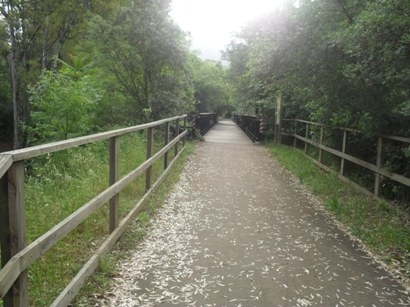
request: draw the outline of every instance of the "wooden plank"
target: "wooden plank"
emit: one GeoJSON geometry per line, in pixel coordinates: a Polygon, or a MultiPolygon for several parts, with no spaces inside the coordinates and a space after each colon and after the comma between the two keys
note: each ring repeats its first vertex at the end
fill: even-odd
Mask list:
{"type": "MultiPolygon", "coordinates": [[[[164,145],[166,146],[169,142],[170,127],[170,123],[169,122],[165,124],[164,133],[164,145]]],[[[167,151],[164,155],[164,170],[168,168],[169,159],[168,157],[168,153],[167,151]]],[[[186,121],[186,118],[185,119],[186,121]]]]}
{"type": "Polygon", "coordinates": [[[322,125],[322,124],[310,121],[297,119],[293,121],[306,124],[310,124],[318,126],[322,125]]]}
{"type": "Polygon", "coordinates": [[[405,143],[410,143],[410,138],[396,136],[382,135],[380,136],[386,139],[397,141],[405,143]]]}
{"type": "MultiPolygon", "coordinates": [[[[346,153],[347,139],[347,131],[343,131],[343,135],[342,152],[343,154],[346,153]]],[[[343,157],[341,160],[340,171],[340,175],[344,176],[344,172],[345,160],[343,157]]]]}
{"type": "MultiPolygon", "coordinates": [[[[187,118],[186,116],[183,120],[183,130],[186,131],[187,129],[187,118]]],[[[184,148],[186,144],[186,140],[185,136],[182,140],[182,145],[184,148]]]]}
{"type": "MultiPolygon", "coordinates": [[[[1,268],[8,269],[4,267],[12,257],[10,245],[10,233],[9,206],[8,181],[8,172],[2,177],[0,177],[0,235],[1,257],[1,268]]],[[[4,302],[3,302],[5,306],[12,306],[12,292],[10,291],[6,297],[6,295],[8,290],[12,285],[14,281],[18,278],[19,274],[17,274],[14,278],[13,282],[10,282],[5,289],[8,289],[4,293],[0,293],[2,298],[4,296],[4,302]]],[[[4,281],[0,279],[0,287],[4,281]]]]}
{"type": "Polygon", "coordinates": [[[19,278],[21,272],[19,260],[17,255],[11,258],[2,269],[0,273],[0,298],[4,298],[4,302],[6,306],[11,305],[12,305],[12,297],[11,297],[7,295],[9,291],[12,287],[14,282],[19,278]]]}
{"type": "MultiPolygon", "coordinates": [[[[24,193],[24,161],[13,163],[8,172],[8,205],[9,221],[8,221],[10,241],[9,243],[10,255],[13,256],[17,254],[26,247],[26,223],[24,201],[25,200],[24,193]]],[[[28,275],[26,270],[20,272],[18,277],[6,295],[11,299],[6,299],[5,307],[12,306],[28,306],[28,275]]]]}
{"type": "MultiPolygon", "coordinates": [[[[109,185],[111,186],[117,182],[119,178],[119,153],[120,149],[119,144],[119,136],[111,138],[110,143],[110,157],[109,166],[110,164],[109,171],[109,185]]],[[[119,221],[119,194],[117,194],[112,198],[110,199],[109,204],[109,233],[113,232],[118,225],[119,221]]]]}
{"type": "MultiPolygon", "coordinates": [[[[309,133],[309,123],[305,123],[305,138],[308,139],[309,133]]],[[[304,151],[306,155],[308,152],[308,144],[309,143],[305,142],[304,151]]]]}
{"type": "MultiPolygon", "coordinates": [[[[333,129],[337,129],[355,133],[363,134],[363,132],[359,130],[353,128],[341,127],[335,127],[328,125],[318,123],[299,119],[283,119],[282,121],[290,122],[294,122],[307,123],[315,125],[319,125],[326,128],[333,129]]],[[[410,138],[406,137],[387,135],[382,135],[375,135],[378,137],[383,137],[383,138],[396,141],[410,144],[410,138]]]]}
{"type": "MultiPolygon", "coordinates": [[[[322,125],[321,128],[320,133],[320,137],[319,144],[322,145],[323,145],[324,131],[324,129],[322,125]]],[[[323,157],[323,150],[321,149],[319,149],[319,155],[318,159],[319,163],[322,163],[323,157]]]]}
{"type": "Polygon", "coordinates": [[[12,155],[8,154],[0,154],[0,178],[4,177],[3,176],[8,170],[11,166],[13,162],[12,155]]]}
{"type": "MultiPolygon", "coordinates": [[[[153,128],[148,128],[147,131],[147,160],[151,158],[153,150],[153,145],[154,139],[153,128]]],[[[152,167],[153,166],[151,166],[147,168],[146,173],[146,191],[148,191],[151,187],[152,167]]]]}
{"type": "Polygon", "coordinates": [[[162,157],[164,153],[170,149],[186,135],[188,131],[184,131],[167,145],[133,171],[119,180],[113,185],[95,197],[82,207],[40,237],[16,255],[13,257],[18,261],[9,262],[4,269],[0,270],[0,294],[2,298],[9,288],[5,287],[15,282],[15,277],[28,268],[33,262],[39,258],[57,242],[80,224],[89,216],[104,205],[111,198],[118,193],[146,171],[148,167],[162,157]]]}
{"type": "MultiPolygon", "coordinates": [[[[177,119],[176,122],[176,127],[175,127],[177,135],[179,132],[179,126],[180,128],[179,123],[179,119],[177,119]]],[[[178,152],[178,144],[177,142],[174,149],[175,151],[174,156],[177,156],[178,152]]]]}
{"type": "Polygon", "coordinates": [[[88,136],[80,137],[48,144],[35,146],[29,148],[12,151],[4,153],[12,155],[13,161],[17,161],[29,159],[38,156],[75,147],[82,145],[104,140],[117,136],[123,135],[161,125],[167,122],[174,121],[177,119],[181,119],[186,117],[186,115],[182,115],[145,124],[132,127],[124,128],[92,135],[88,136]]]}
{"type": "Polygon", "coordinates": [[[102,259],[113,247],[121,236],[126,230],[130,223],[134,221],[138,214],[143,208],[148,198],[160,185],[168,175],[174,164],[179,158],[185,148],[184,146],[177,156],[173,160],[169,166],[154,184],[144,195],[134,207],[121,222],[118,227],[104,242],[79,272],[73,280],[72,280],[51,305],[51,307],[64,307],[70,304],[86,281],[87,278],[92,275],[97,268],[102,259]]]}
{"type": "MultiPolygon", "coordinates": [[[[376,166],[379,170],[381,168],[382,160],[382,155],[383,139],[382,137],[378,137],[377,154],[376,162],[376,166]]],[[[379,173],[375,173],[374,192],[375,195],[378,196],[380,195],[380,175],[379,173]]]]}
{"type": "Polygon", "coordinates": [[[341,152],[337,150],[331,148],[324,145],[321,145],[314,142],[298,135],[293,135],[294,138],[301,140],[315,146],[320,149],[322,149],[334,155],[349,161],[377,173],[410,187],[410,178],[397,174],[389,172],[384,168],[377,168],[377,166],[370,163],[341,152]]]}

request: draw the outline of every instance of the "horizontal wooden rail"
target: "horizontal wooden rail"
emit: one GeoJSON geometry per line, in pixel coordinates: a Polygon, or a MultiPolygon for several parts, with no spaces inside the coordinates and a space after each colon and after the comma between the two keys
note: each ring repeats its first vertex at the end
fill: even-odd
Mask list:
{"type": "Polygon", "coordinates": [[[410,187],[410,178],[397,174],[389,172],[384,168],[380,168],[375,165],[357,158],[339,151],[331,148],[324,145],[321,145],[313,141],[301,136],[297,135],[291,135],[294,137],[319,149],[323,150],[336,156],[342,158],[355,164],[365,168],[375,173],[382,175],[400,183],[410,187]]]}
{"type": "Polygon", "coordinates": [[[0,179],[5,174],[12,164],[13,163],[13,159],[12,155],[8,154],[2,154],[0,157],[0,179]]]}
{"type": "Polygon", "coordinates": [[[38,156],[68,149],[95,142],[104,140],[138,131],[145,130],[149,128],[156,127],[166,123],[185,118],[187,115],[182,115],[145,124],[111,131],[99,133],[93,135],[80,137],[48,144],[35,146],[28,148],[7,152],[0,154],[0,157],[6,155],[11,155],[13,162],[30,159],[38,156]]]}
{"type": "MultiPolygon", "coordinates": [[[[294,122],[301,123],[318,126],[335,130],[337,129],[355,133],[361,134],[363,133],[359,130],[351,128],[343,127],[335,127],[315,122],[308,121],[299,119],[282,119],[283,122],[294,122]]],[[[410,138],[397,136],[387,135],[379,135],[385,139],[393,140],[401,142],[410,144],[410,138]]],[[[283,136],[287,133],[283,132],[282,134],[283,136]]]]}
{"type": "MultiPolygon", "coordinates": [[[[381,165],[382,158],[383,140],[385,139],[410,144],[410,138],[396,136],[384,135],[375,136],[378,138],[377,151],[377,160],[376,164],[371,163],[350,155],[346,153],[347,139],[347,133],[361,134],[361,132],[355,129],[347,128],[337,128],[321,124],[303,120],[295,119],[284,119],[283,122],[290,122],[295,124],[294,126],[289,128],[288,131],[282,131],[281,135],[292,137],[294,140],[294,145],[296,148],[296,139],[304,143],[304,152],[307,153],[307,148],[309,145],[319,149],[319,156],[315,163],[329,172],[330,168],[323,164],[322,161],[323,152],[329,153],[341,159],[340,173],[337,175],[344,180],[353,183],[356,188],[359,186],[344,176],[345,161],[348,161],[354,164],[367,169],[374,173],[375,179],[373,195],[379,196],[380,192],[380,176],[383,176],[410,188],[410,178],[390,171],[381,165]],[[323,144],[323,128],[333,129],[331,130],[340,129],[343,133],[342,151],[330,147],[323,144]],[[309,127],[313,125],[321,128],[319,137],[315,140],[309,139],[309,127]],[[297,123],[301,124],[298,130],[297,123]],[[304,130],[303,135],[301,135],[303,130],[304,130]]],[[[363,191],[363,187],[359,188],[363,191]]]]}
{"type": "MultiPolygon", "coordinates": [[[[147,124],[54,143],[21,150],[8,152],[0,156],[0,170],[2,174],[0,178],[0,210],[2,214],[14,208],[24,209],[24,187],[13,188],[14,182],[8,182],[6,176],[13,169],[13,165],[19,165],[16,179],[20,180],[20,186],[24,175],[24,170],[21,166],[24,160],[48,153],[59,151],[102,140],[111,139],[110,148],[111,155],[110,160],[110,186],[36,240],[27,246],[23,246],[17,250],[8,252],[9,247],[8,237],[22,238],[26,236],[24,227],[10,232],[7,227],[15,228],[17,227],[9,224],[14,223],[5,216],[15,216],[17,221],[24,226],[25,212],[3,214],[1,221],[5,220],[6,225],[0,225],[0,235],[2,247],[3,267],[0,273],[0,298],[9,297],[4,301],[5,307],[12,306],[28,306],[27,294],[16,296],[15,291],[27,292],[27,289],[20,289],[16,283],[20,280],[26,278],[27,270],[33,262],[40,258],[60,240],[88,218],[92,214],[110,201],[110,227],[111,235],[99,249],[104,255],[113,245],[118,238],[125,230],[126,225],[130,223],[130,218],[135,216],[145,201],[169,172],[170,168],[179,156],[184,148],[178,151],[178,144],[185,138],[188,133],[186,129],[186,120],[184,123],[183,132],[175,136],[171,141],[167,140],[166,144],[156,153],[148,157],[146,161],[122,178],[118,180],[118,156],[119,152],[118,141],[119,136],[142,130],[152,131],[148,134],[148,143],[152,144],[153,138],[152,129],[165,124],[168,130],[170,122],[175,122],[179,127],[179,119],[186,119],[185,115],[162,120],[147,124]],[[120,192],[138,177],[151,168],[154,163],[163,157],[168,161],[167,153],[175,146],[176,154],[170,165],[169,164],[153,187],[149,187],[142,198],[125,219],[118,223],[118,206],[116,198],[120,192]],[[4,257],[7,253],[9,257],[4,264],[4,257]],[[14,291],[9,298],[11,288],[14,291]],[[17,194],[17,199],[10,192],[17,194]]],[[[66,306],[74,297],[84,282],[85,277],[92,274],[102,256],[97,252],[79,273],[80,277],[76,277],[54,303],[58,306],[66,306]]],[[[9,174],[9,178],[15,178],[9,174]]]]}
{"type": "Polygon", "coordinates": [[[83,267],[72,281],[61,293],[59,297],[55,300],[51,306],[67,306],[74,298],[76,293],[80,290],[86,279],[94,272],[103,256],[109,252],[120,237],[126,230],[130,223],[134,220],[138,213],[142,210],[145,203],[149,196],[156,190],[166,177],[172,168],[173,165],[182,153],[181,150],[162,175],[146,193],[134,207],[121,222],[117,228],[111,234],[83,267]]]}

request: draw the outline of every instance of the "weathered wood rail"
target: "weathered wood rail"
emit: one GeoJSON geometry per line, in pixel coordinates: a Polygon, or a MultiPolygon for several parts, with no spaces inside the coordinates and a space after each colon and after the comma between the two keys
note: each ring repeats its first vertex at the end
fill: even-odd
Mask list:
{"type": "Polygon", "coordinates": [[[53,302],[52,306],[68,306],[87,279],[97,268],[103,256],[109,252],[128,226],[141,210],[147,199],[165,178],[185,147],[187,116],[182,115],[146,124],[92,135],[4,153],[0,155],[0,233],[2,270],[0,272],[0,297],[3,301],[5,307],[28,306],[28,282],[27,271],[31,264],[40,258],[61,239],[72,231],[98,209],[109,203],[109,226],[110,234],[74,278],[53,302]],[[24,182],[25,171],[24,161],[31,158],[103,140],[109,140],[109,183],[109,187],[85,204],[79,209],[27,246],[26,241],[24,182]],[[147,137],[147,158],[145,162],[120,179],[119,174],[120,137],[132,133],[146,129],[147,137]],[[121,221],[119,219],[119,193],[138,177],[145,174],[146,178],[146,193],[121,221]],[[164,129],[164,146],[157,153],[153,154],[153,135],[154,128],[164,129]],[[153,184],[151,176],[153,163],[164,158],[164,168],[161,176],[153,184]],[[173,122],[178,132],[174,138],[170,140],[170,127],[173,122]],[[168,152],[175,148],[175,158],[169,162],[168,152]],[[183,128],[181,133],[180,125],[183,120],[183,128]],[[178,147],[182,141],[182,148],[178,147]]]}
{"type": "Polygon", "coordinates": [[[313,122],[296,119],[283,119],[283,129],[281,135],[293,137],[293,146],[297,147],[298,140],[304,144],[302,146],[305,153],[308,153],[309,146],[312,146],[318,150],[318,155],[316,159],[309,155],[308,157],[316,164],[327,171],[334,171],[323,163],[323,155],[326,152],[340,159],[340,168],[338,172],[338,177],[344,181],[346,181],[353,185],[358,189],[367,194],[376,196],[380,196],[381,190],[381,178],[385,177],[390,179],[407,187],[410,187],[410,178],[403,176],[403,175],[392,172],[383,166],[383,145],[386,140],[410,144],[410,138],[382,135],[377,136],[376,163],[372,163],[346,153],[348,144],[349,134],[362,134],[360,131],[348,128],[336,128],[313,122]],[[345,162],[348,161],[356,165],[364,168],[370,171],[374,174],[374,187],[372,192],[349,179],[345,175],[345,162]],[[342,134],[342,138],[341,151],[326,145],[324,141],[324,133],[325,129],[340,130],[342,134]]]}

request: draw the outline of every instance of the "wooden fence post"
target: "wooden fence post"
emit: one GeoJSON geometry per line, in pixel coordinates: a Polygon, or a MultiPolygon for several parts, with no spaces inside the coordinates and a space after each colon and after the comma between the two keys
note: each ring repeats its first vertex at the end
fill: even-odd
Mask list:
{"type": "Polygon", "coordinates": [[[297,142],[297,137],[296,139],[297,131],[297,120],[295,120],[294,133],[294,145],[293,143],[294,148],[296,148],[297,142]]]}
{"type": "MultiPolygon", "coordinates": [[[[164,146],[166,146],[169,142],[170,124],[170,122],[168,122],[165,124],[164,137],[164,146]]],[[[164,155],[164,169],[165,171],[168,167],[168,161],[169,163],[168,156],[168,150],[164,155]]]]}
{"type": "MultiPolygon", "coordinates": [[[[1,189],[0,194],[1,218],[0,230],[2,259],[1,257],[2,268],[12,256],[24,249],[26,242],[26,228],[24,198],[24,162],[20,161],[13,164],[0,181],[1,189]]],[[[27,271],[23,271],[20,275],[9,291],[3,299],[4,307],[28,306],[28,276],[27,271]]]]}
{"type": "MultiPolygon", "coordinates": [[[[110,186],[117,182],[119,178],[119,137],[117,136],[110,139],[110,143],[109,174],[109,184],[110,186]]],[[[112,198],[110,199],[109,204],[109,232],[112,233],[116,229],[119,224],[119,194],[117,194],[112,198]]]]}
{"type": "MultiPolygon", "coordinates": [[[[321,146],[323,145],[324,131],[323,125],[321,125],[320,136],[319,145],[321,146]]],[[[319,163],[321,163],[322,165],[323,155],[323,151],[320,147],[319,150],[319,155],[318,159],[319,163]]]]}
{"type": "Polygon", "coordinates": [[[282,132],[282,96],[280,92],[279,92],[276,98],[276,114],[274,132],[274,142],[277,144],[281,144],[282,132]]]}
{"type": "MultiPolygon", "coordinates": [[[[345,129],[343,132],[343,140],[342,149],[342,153],[346,153],[347,134],[347,132],[345,129]]],[[[344,158],[341,158],[340,173],[340,175],[344,176],[344,172],[345,160],[344,158]]]]}
{"type": "MultiPolygon", "coordinates": [[[[179,134],[179,119],[177,119],[176,122],[176,132],[177,130],[176,136],[180,135],[179,134]]],[[[178,149],[178,143],[176,143],[175,146],[175,156],[177,156],[179,150],[178,149]]]]}
{"type": "MultiPolygon", "coordinates": [[[[152,127],[147,129],[147,159],[151,158],[152,157],[153,149],[153,133],[154,131],[152,127]]],[[[146,171],[146,191],[148,191],[151,187],[152,167],[151,165],[146,171]]]]}
{"type": "MultiPolygon", "coordinates": [[[[305,136],[306,140],[308,140],[309,134],[309,123],[306,123],[306,127],[305,136]]],[[[308,144],[309,143],[305,142],[304,151],[306,155],[308,152],[308,144]]]]}
{"type": "MultiPolygon", "coordinates": [[[[379,170],[381,168],[382,160],[382,155],[383,139],[382,137],[378,137],[377,152],[377,158],[376,165],[379,170]]],[[[379,196],[380,194],[380,175],[379,173],[375,173],[374,195],[379,196]]]]}
{"type": "MultiPolygon", "coordinates": [[[[185,117],[184,119],[183,128],[185,132],[187,129],[187,117],[185,117]]],[[[185,148],[186,142],[186,137],[184,137],[182,141],[183,141],[183,145],[185,148]]]]}

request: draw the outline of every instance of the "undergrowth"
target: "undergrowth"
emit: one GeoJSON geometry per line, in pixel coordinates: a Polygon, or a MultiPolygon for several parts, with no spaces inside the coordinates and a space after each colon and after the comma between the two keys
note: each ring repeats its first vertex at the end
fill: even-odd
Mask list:
{"type": "Polygon", "coordinates": [[[410,277],[410,222],[406,213],[396,206],[384,200],[378,200],[362,194],[346,183],[342,182],[333,173],[326,173],[311,163],[303,153],[290,147],[269,144],[268,147],[273,155],[283,166],[289,170],[316,195],[322,199],[327,209],[350,230],[352,234],[358,238],[371,250],[393,268],[399,270],[408,280],[410,277]]]}

